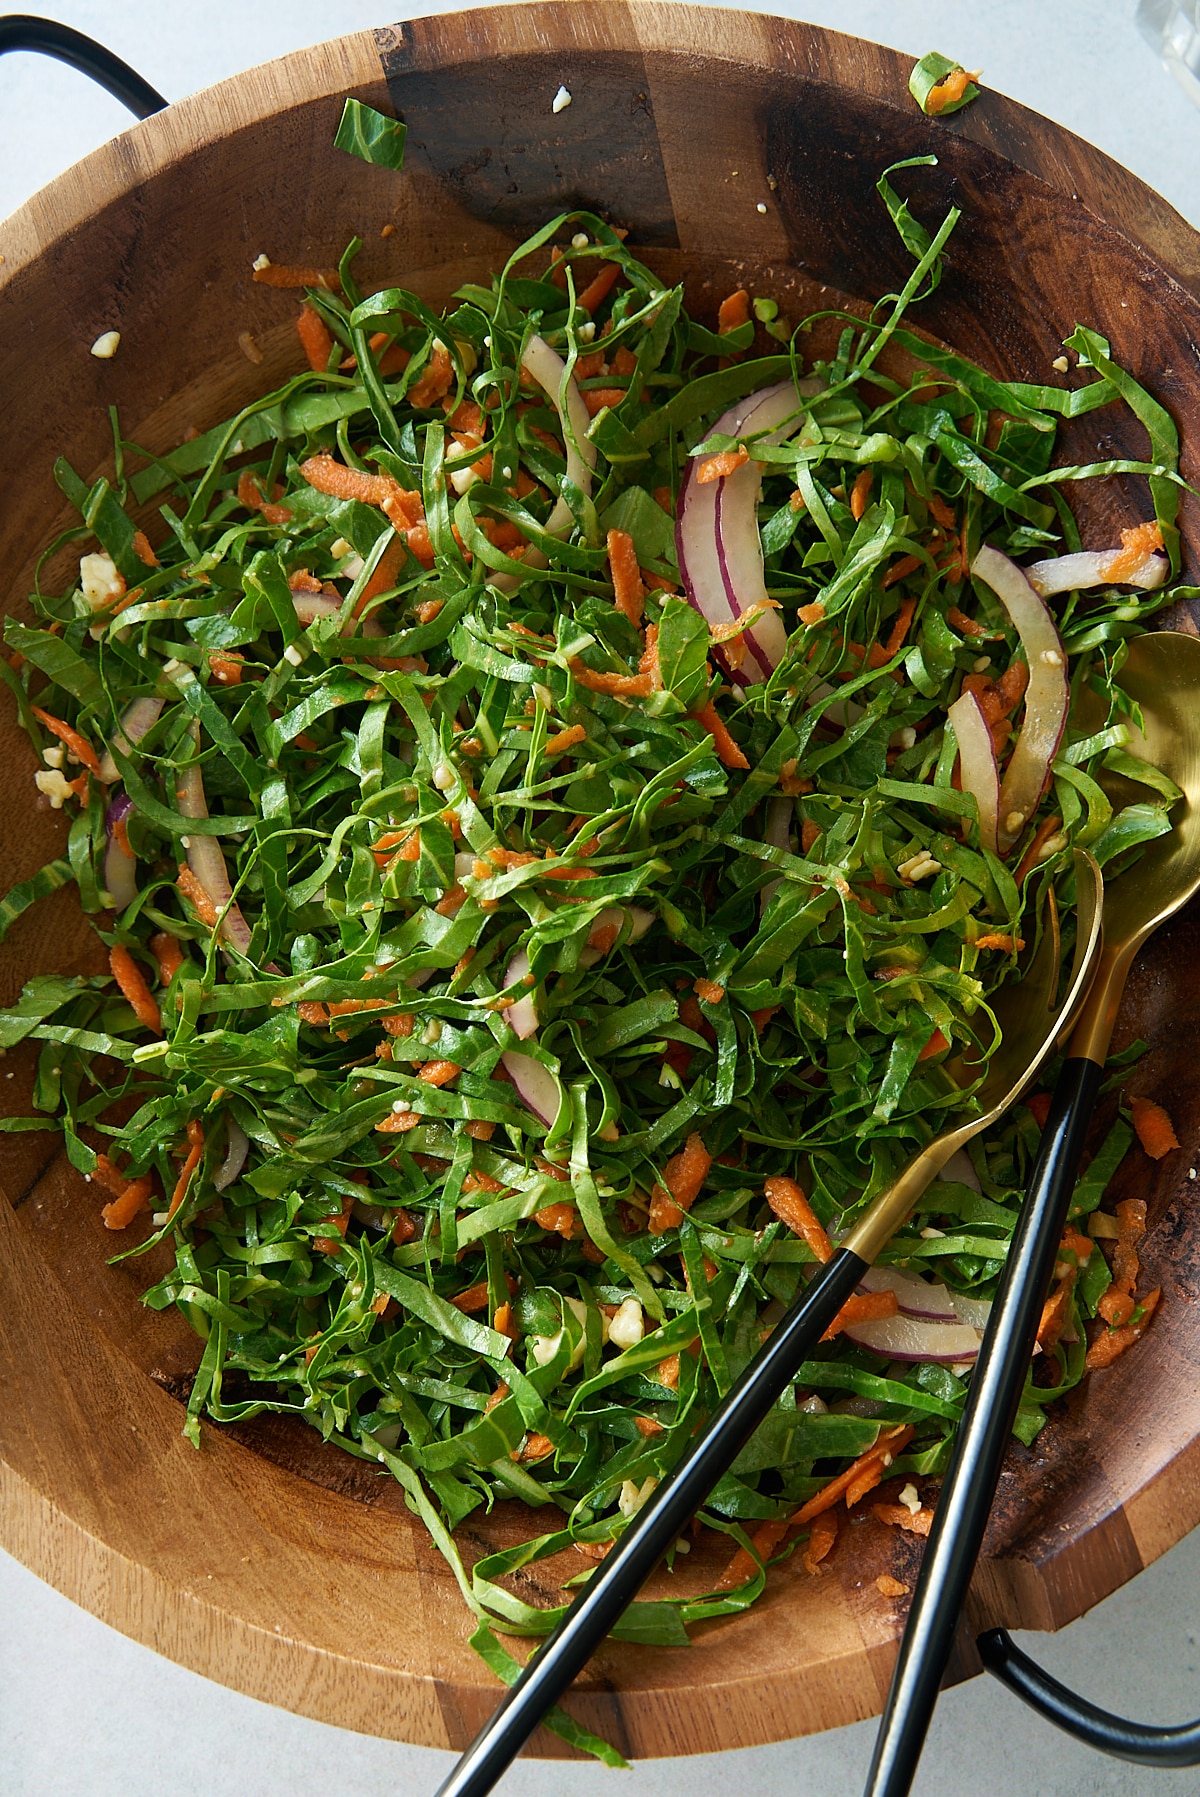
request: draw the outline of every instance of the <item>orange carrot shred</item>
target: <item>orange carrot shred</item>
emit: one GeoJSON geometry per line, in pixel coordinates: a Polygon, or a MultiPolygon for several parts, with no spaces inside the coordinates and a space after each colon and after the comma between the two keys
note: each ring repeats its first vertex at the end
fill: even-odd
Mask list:
{"type": "Polygon", "coordinates": [[[148,1173],[125,1184],[121,1193],[113,1202],[103,1207],[101,1214],[105,1227],[110,1230],[119,1230],[128,1226],[140,1212],[148,1208],[153,1186],[153,1176],[148,1173]]]}
{"type": "Polygon", "coordinates": [[[710,700],[700,711],[690,714],[711,735],[717,756],[725,766],[735,769],[749,769],[750,763],[732,736],[710,700]]]}
{"type": "Polygon", "coordinates": [[[191,903],[198,917],[210,929],[216,926],[218,918],[218,911],[206,889],[188,866],[185,864],[179,867],[176,884],[179,890],[191,903]]]}
{"type": "Polygon", "coordinates": [[[973,74],[963,69],[957,69],[950,72],[945,79],[931,88],[924,101],[924,110],[928,116],[937,116],[949,105],[961,99],[968,85],[977,78],[977,72],[973,74]]]}
{"type": "Polygon", "coordinates": [[[1150,553],[1163,547],[1161,528],[1156,522],[1148,522],[1120,531],[1122,548],[1110,558],[1105,569],[1105,578],[1112,582],[1119,583],[1127,579],[1150,553]]]}
{"type": "Polygon", "coordinates": [[[297,333],[310,368],[315,372],[325,373],[334,344],[334,339],[320,315],[310,304],[304,303],[296,322],[297,333]]]}
{"type": "Polygon", "coordinates": [[[590,417],[596,417],[598,413],[606,408],[615,409],[627,398],[627,390],[622,387],[604,387],[602,388],[582,388],[581,395],[590,417]]]}
{"type": "Polygon", "coordinates": [[[948,1049],[949,1044],[940,1029],[935,1027],[918,1056],[918,1063],[928,1059],[948,1049]]]}
{"type": "Polygon", "coordinates": [[[328,1254],[336,1254],[341,1251],[352,1212],[354,1200],[352,1196],[347,1195],[343,1198],[342,1211],[323,1220],[325,1225],[338,1233],[313,1238],[313,1246],[315,1250],[328,1254]]]}
{"type": "Polygon", "coordinates": [[[534,1213],[534,1220],[542,1229],[559,1234],[568,1239],[581,1232],[576,1226],[579,1222],[579,1214],[575,1205],[565,1201],[551,1204],[534,1213]]]}
{"type": "Polygon", "coordinates": [[[881,1320],[898,1312],[898,1301],[895,1291],[886,1290],[878,1292],[853,1294],[843,1305],[822,1337],[821,1341],[832,1340],[846,1328],[856,1323],[881,1320]]]}
{"type": "Polygon", "coordinates": [[[860,471],[854,482],[848,502],[852,517],[856,522],[860,521],[866,511],[872,484],[873,476],[872,470],[868,466],[860,471]]]}
{"type": "Polygon", "coordinates": [[[421,1080],[431,1086],[440,1088],[453,1081],[461,1071],[460,1066],[447,1059],[427,1063],[421,1068],[417,1076],[421,1080]]]}
{"type": "Polygon", "coordinates": [[[565,728],[547,739],[543,749],[547,755],[558,755],[586,740],[587,733],[584,725],[576,724],[565,728]]]}
{"type": "Polygon", "coordinates": [[[122,993],[142,1025],[156,1034],[162,1034],[161,1016],[158,1005],[151,994],[144,975],[128,948],[119,944],[110,949],[109,958],[111,971],[122,993]]]}
{"type": "Polygon", "coordinates": [[[820,1562],[826,1558],[835,1544],[839,1530],[839,1516],[836,1509],[832,1508],[814,1518],[811,1526],[809,1540],[802,1562],[806,1572],[813,1576],[820,1576],[820,1562]]]}
{"type": "Polygon", "coordinates": [[[1143,1315],[1136,1323],[1132,1322],[1100,1334],[1088,1350],[1085,1364],[1088,1371],[1107,1366],[1142,1336],[1154,1313],[1161,1297],[1161,1288],[1156,1288],[1139,1301],[1143,1315]]]}
{"type": "Polygon", "coordinates": [[[773,1213],[810,1247],[819,1262],[825,1263],[832,1257],[833,1250],[826,1231],[818,1219],[801,1187],[795,1180],[782,1176],[773,1176],[765,1182],[765,1195],[773,1213]]]}
{"type": "Polygon", "coordinates": [[[702,460],[697,467],[696,478],[698,484],[709,484],[732,474],[750,461],[749,450],[743,445],[739,445],[737,449],[722,451],[702,460]]]}
{"type": "Polygon", "coordinates": [[[1139,1094],[1130,1100],[1134,1128],[1142,1147],[1151,1158],[1158,1160],[1181,1147],[1169,1115],[1161,1105],[1139,1094]]]}
{"type": "Polygon", "coordinates": [[[64,721],[34,705],[31,712],[51,733],[62,741],[72,755],[93,774],[100,775],[100,761],[95,749],[78,731],[64,721]]]}
{"type": "MultiPolygon", "coordinates": [[[[167,1221],[171,1221],[183,1203],[192,1177],[202,1157],[204,1144],[202,1133],[198,1141],[193,1138],[193,1124],[189,1122],[188,1133],[192,1143],[182,1168],[169,1205],[167,1221]]],[[[198,1123],[195,1129],[199,1132],[198,1123]]]]}
{"type": "Polygon", "coordinates": [[[662,1186],[655,1184],[651,1194],[649,1228],[651,1233],[660,1234],[678,1225],[697,1197],[711,1166],[711,1157],[697,1131],[688,1135],[683,1149],[665,1164],[662,1186]]]}
{"type": "Polygon", "coordinates": [[[739,328],[750,320],[750,305],[749,296],[746,290],[740,288],[722,301],[718,311],[718,334],[726,334],[739,328]]]}
{"type": "Polygon", "coordinates": [[[577,302],[581,309],[589,313],[594,312],[608,296],[620,275],[620,265],[616,263],[608,263],[603,265],[590,283],[577,297],[577,302]]]}
{"type": "Polygon", "coordinates": [[[612,528],[607,535],[607,550],[614,591],[614,603],[636,629],[641,629],[644,609],[644,593],[633,539],[627,532],[612,528]]]}

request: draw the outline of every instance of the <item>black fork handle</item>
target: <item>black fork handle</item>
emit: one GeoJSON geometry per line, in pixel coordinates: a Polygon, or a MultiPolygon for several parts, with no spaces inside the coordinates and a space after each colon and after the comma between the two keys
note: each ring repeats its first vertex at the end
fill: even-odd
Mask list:
{"type": "Polygon", "coordinates": [[[0,15],[0,54],[23,51],[49,56],[65,63],[88,76],[141,119],[166,108],[168,101],[124,61],[85,34],[53,20],[31,15],[0,15]]]}

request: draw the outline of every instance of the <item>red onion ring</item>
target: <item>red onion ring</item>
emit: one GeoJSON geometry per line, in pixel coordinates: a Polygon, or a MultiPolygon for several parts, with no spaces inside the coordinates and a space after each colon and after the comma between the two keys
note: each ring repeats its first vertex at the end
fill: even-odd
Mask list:
{"type": "Polygon", "coordinates": [[[1020,568],[993,547],[983,546],[972,563],[972,575],[986,583],[1000,599],[1017,630],[1026,655],[1030,673],[1022,728],[1001,782],[997,827],[999,853],[1007,855],[1039,805],[1066,725],[1070,696],[1066,654],[1051,614],[1020,568]]]}
{"type": "Polygon", "coordinates": [[[118,910],[124,910],[137,899],[136,860],[126,852],[116,834],[117,826],[125,820],[134,809],[133,801],[122,791],[113,800],[107,808],[105,822],[107,838],[104,865],[104,884],[118,910]]]}
{"type": "Polygon", "coordinates": [[[998,819],[1000,803],[1000,785],[993,738],[975,693],[963,693],[947,710],[947,720],[952,725],[958,743],[960,779],[963,791],[975,798],[978,811],[981,846],[994,854],[998,852],[998,819]]]}
{"type": "MultiPolygon", "coordinates": [[[[218,913],[223,913],[219,931],[228,945],[244,955],[248,952],[252,932],[238,906],[232,902],[232,891],[222,850],[213,836],[195,834],[189,837],[186,862],[218,913]]],[[[177,798],[181,814],[190,819],[207,819],[209,815],[199,762],[194,762],[178,777],[177,798]]]]}

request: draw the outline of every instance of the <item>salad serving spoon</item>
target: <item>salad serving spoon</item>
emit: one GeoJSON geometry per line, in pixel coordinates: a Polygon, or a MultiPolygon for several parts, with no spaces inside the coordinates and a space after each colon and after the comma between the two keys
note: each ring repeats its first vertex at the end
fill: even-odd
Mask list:
{"type": "MultiPolygon", "coordinates": [[[[1023,980],[1003,989],[993,1005],[1003,1032],[969,1116],[931,1141],[876,1198],[855,1228],[800,1292],[683,1459],[639,1511],[440,1788],[437,1797],[480,1797],[491,1789],[548,1709],[557,1701],[617,1621],[668,1547],[679,1535],[785,1389],[885,1245],[953,1154],[1012,1105],[1072,1024],[1086,996],[1100,951],[1103,892],[1100,870],[1090,854],[1076,850],[1076,944],[1073,968],[1060,997],[1060,944],[1053,895],[1049,890],[1039,941],[1023,980]]],[[[945,1068],[954,1084],[967,1091],[978,1079],[984,1063],[960,1058],[945,1068]]]]}
{"type": "MultiPolygon", "coordinates": [[[[1174,632],[1156,632],[1131,643],[1118,680],[1143,713],[1144,728],[1134,732],[1127,751],[1162,771],[1182,790],[1170,832],[1151,842],[1135,865],[1105,886],[1103,949],[1093,985],[1076,1024],[1043,1132],[1040,1147],[975,1367],[948,1474],[944,1480],[878,1735],[866,1790],[869,1797],[899,1797],[910,1789],[984,1531],[1033,1348],[1125,981],[1136,954],[1152,932],[1200,890],[1200,639],[1174,632]]],[[[1103,784],[1114,799],[1127,804],[1137,790],[1132,782],[1106,774],[1103,784]]],[[[1055,1715],[1043,1704],[1051,1719],[1070,1727],[1068,1706],[1055,1715]]],[[[1072,1729],[1103,1746],[1102,1733],[1072,1729]]],[[[991,1658],[1003,1668],[1004,1657],[991,1640],[991,1658]]]]}

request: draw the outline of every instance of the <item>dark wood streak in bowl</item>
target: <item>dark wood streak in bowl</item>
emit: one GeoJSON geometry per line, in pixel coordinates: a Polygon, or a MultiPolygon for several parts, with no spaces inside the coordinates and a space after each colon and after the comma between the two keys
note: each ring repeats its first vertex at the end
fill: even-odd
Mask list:
{"type": "MultiPolygon", "coordinates": [[[[1077,319],[1108,333],[1119,357],[1173,409],[1189,446],[1200,442],[1200,239],[1162,201],[1088,145],[993,93],[947,122],[925,121],[908,100],[904,60],[875,46],[772,18],[688,7],[582,0],[429,19],[345,38],[237,78],[133,129],[59,180],[0,229],[0,385],[7,407],[1,548],[10,608],[20,612],[37,551],[64,519],[50,464],[61,449],[88,472],[105,461],[108,402],[153,449],[214,421],[296,366],[291,303],[249,281],[253,257],[330,263],[354,229],[365,237],[364,279],[402,278],[435,301],[495,264],[525,230],[577,201],[605,210],[701,310],[744,275],[795,309],[868,301],[907,272],[872,189],[883,164],[935,152],[939,167],[906,176],[921,214],[963,206],[941,290],[916,313],[921,328],[1008,376],[1041,381],[1077,319]],[[345,92],[403,113],[411,127],[409,168],[397,177],[334,153],[329,144],[345,92]],[[124,336],[115,362],[94,362],[87,346],[114,324],[124,336]],[[266,357],[253,369],[236,348],[248,328],[266,357]],[[574,95],[565,113],[549,111],[560,82],[574,95]]],[[[461,1747],[495,1701],[495,1687],[465,1646],[465,1616],[453,1581],[391,1484],[279,1419],[207,1434],[199,1454],[181,1439],[179,1401],[196,1348],[178,1321],[139,1307],[146,1264],[112,1269],[98,1204],[45,1134],[0,1138],[0,1540],[41,1576],[119,1628],[211,1678],[326,1721],[430,1745],[461,1747]]],[[[1152,1205],[1146,1265],[1167,1296],[1146,1343],[1074,1396],[1029,1452],[1014,1448],[973,1599],[975,1620],[1052,1628],[1079,1614],[1175,1541],[1200,1518],[1200,1236],[1187,1175],[1200,1139],[1198,930],[1194,909],[1149,945],[1131,980],[1120,1029],[1151,1044],[1129,1083],[1166,1099],[1185,1148],[1157,1166],[1132,1157],[1120,1178],[1152,1205]]],[[[637,1755],[686,1753],[782,1738],[867,1716],[880,1706],[901,1617],[872,1584],[885,1569],[910,1584],[917,1546],[868,1521],[853,1530],[822,1580],[788,1562],[749,1615],[700,1631],[691,1653],[606,1646],[571,1700],[581,1718],[637,1755]]],[[[32,809],[31,750],[2,710],[0,880],[5,888],[62,849],[62,819],[32,809]]],[[[0,998],[10,999],[30,972],[100,964],[69,893],[22,919],[0,953],[0,998]]],[[[1144,453],[1139,430],[1097,412],[1065,433],[1071,457],[1144,453]]],[[[1083,528],[1098,542],[1127,520],[1127,495],[1113,481],[1088,495],[1083,528]]],[[[528,1519],[511,1505],[467,1527],[469,1553],[516,1538],[528,1519]]],[[[5,1110],[26,1109],[31,1061],[14,1054],[5,1110]]],[[[1200,524],[1191,499],[1182,520],[1193,566],[1200,524]]],[[[553,1565],[529,1587],[557,1599],[553,1565]]]]}

